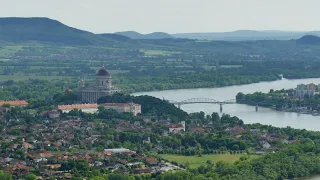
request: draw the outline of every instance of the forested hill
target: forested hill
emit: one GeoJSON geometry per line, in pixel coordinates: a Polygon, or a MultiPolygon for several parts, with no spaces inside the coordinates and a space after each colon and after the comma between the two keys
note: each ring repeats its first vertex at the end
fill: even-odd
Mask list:
{"type": "Polygon", "coordinates": [[[103,33],[105,34],[100,34],[100,36],[101,36],[112,39],[119,41],[128,41],[132,39],[129,37],[117,34],[107,33],[103,33]]]}
{"type": "Polygon", "coordinates": [[[32,41],[45,42],[65,44],[78,45],[108,44],[114,43],[116,41],[112,38],[111,38],[93,34],[93,33],[81,30],[67,26],[58,21],[47,18],[19,18],[14,17],[10,18],[0,18],[0,40],[8,41],[13,42],[19,42],[32,41]]]}
{"type": "Polygon", "coordinates": [[[123,32],[118,32],[114,33],[116,34],[132,38],[133,39],[170,39],[175,38],[169,34],[162,32],[155,32],[148,34],[143,34],[133,31],[125,31],[123,32]]]}
{"type": "Polygon", "coordinates": [[[307,35],[297,40],[298,45],[299,44],[311,44],[309,45],[316,44],[320,44],[320,37],[312,35],[307,35]]]}

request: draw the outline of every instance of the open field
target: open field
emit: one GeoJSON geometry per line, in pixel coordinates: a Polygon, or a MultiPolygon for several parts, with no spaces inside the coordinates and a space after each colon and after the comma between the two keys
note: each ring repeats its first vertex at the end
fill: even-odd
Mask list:
{"type": "Polygon", "coordinates": [[[0,46],[0,56],[5,57],[11,56],[15,53],[22,49],[22,46],[0,46]]]}
{"type": "MultiPolygon", "coordinates": [[[[210,155],[203,155],[202,157],[194,156],[190,156],[172,155],[164,155],[161,157],[169,161],[174,161],[178,163],[179,164],[185,164],[187,161],[190,165],[190,168],[195,168],[201,165],[205,165],[207,160],[211,160],[214,163],[216,163],[223,160],[224,161],[231,163],[233,163],[239,159],[241,157],[245,155],[240,155],[222,154],[214,154],[210,155]]],[[[256,158],[261,156],[255,155],[250,155],[251,158],[256,158]]]]}
{"type": "Polygon", "coordinates": [[[155,50],[140,50],[145,53],[146,56],[150,56],[161,55],[167,56],[173,54],[179,54],[180,52],[169,51],[155,50]]]}

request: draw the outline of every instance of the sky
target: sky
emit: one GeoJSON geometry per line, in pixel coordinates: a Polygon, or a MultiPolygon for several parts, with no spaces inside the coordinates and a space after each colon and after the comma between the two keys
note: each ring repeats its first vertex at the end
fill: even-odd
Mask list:
{"type": "Polygon", "coordinates": [[[143,33],[158,32],[176,33],[199,32],[223,32],[239,30],[276,30],[299,31],[307,31],[320,30],[320,24],[318,20],[320,16],[320,0],[0,0],[0,17],[48,17],[59,21],[67,25],[96,33],[108,33],[133,30],[143,33]]]}

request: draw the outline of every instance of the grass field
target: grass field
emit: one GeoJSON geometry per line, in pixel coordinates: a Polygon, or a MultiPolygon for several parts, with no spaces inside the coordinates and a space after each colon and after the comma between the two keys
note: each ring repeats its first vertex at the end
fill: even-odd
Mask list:
{"type": "Polygon", "coordinates": [[[146,56],[161,55],[168,56],[166,55],[177,54],[181,52],[168,51],[156,50],[141,50],[146,56]]]}
{"type": "MultiPolygon", "coordinates": [[[[233,163],[239,159],[241,157],[245,155],[240,155],[222,154],[214,154],[210,155],[203,155],[202,157],[194,156],[190,156],[172,155],[164,155],[161,157],[169,161],[174,161],[178,163],[179,164],[185,164],[187,161],[190,165],[190,168],[195,168],[201,165],[205,165],[207,160],[211,160],[214,163],[216,163],[223,160],[224,161],[231,163],[233,163]]],[[[256,158],[260,156],[254,155],[250,155],[251,158],[256,158]]]]}

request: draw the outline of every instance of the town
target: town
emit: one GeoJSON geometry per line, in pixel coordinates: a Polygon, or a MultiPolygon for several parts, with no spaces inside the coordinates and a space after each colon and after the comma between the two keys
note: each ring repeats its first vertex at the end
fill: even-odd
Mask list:
{"type": "Polygon", "coordinates": [[[300,114],[310,114],[314,116],[320,116],[320,109],[318,105],[319,103],[320,94],[319,89],[320,91],[320,85],[316,85],[312,83],[310,84],[303,84],[297,85],[296,89],[280,90],[270,90],[269,93],[264,93],[258,92],[251,94],[247,94],[245,95],[240,92],[237,96],[237,103],[247,104],[252,105],[266,107],[275,109],[279,111],[292,112],[296,112],[300,114]]]}

